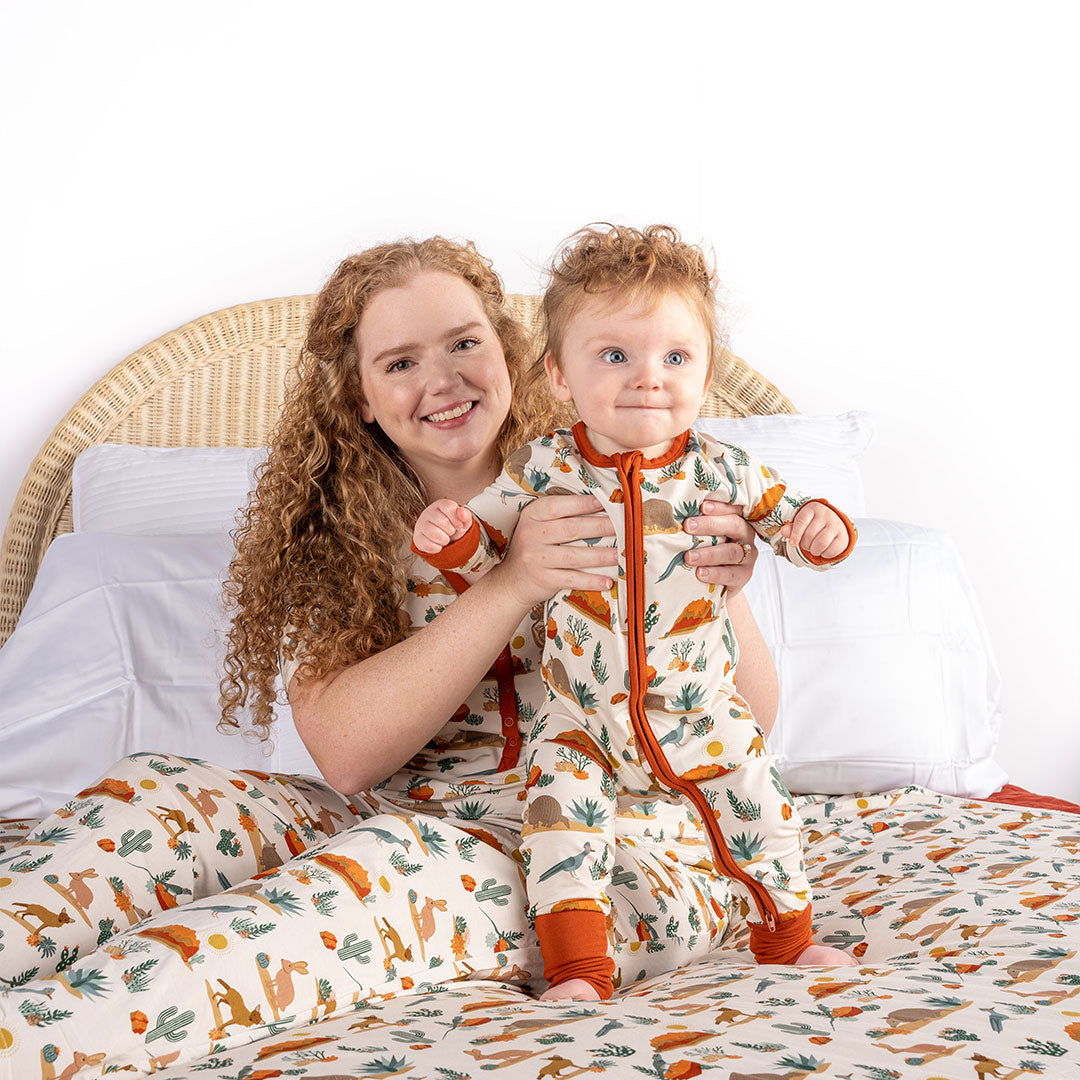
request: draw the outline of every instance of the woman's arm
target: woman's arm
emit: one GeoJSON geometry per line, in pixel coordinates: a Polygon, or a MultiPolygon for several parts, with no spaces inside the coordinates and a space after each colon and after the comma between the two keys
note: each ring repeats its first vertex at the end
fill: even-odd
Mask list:
{"type": "Polygon", "coordinates": [[[406,640],[374,656],[308,681],[294,674],[288,688],[295,726],[322,774],[335,789],[349,794],[365,789],[393,774],[437,733],[485,675],[530,608],[564,589],[605,587],[588,570],[612,563],[610,548],[566,544],[571,541],[614,532],[607,515],[591,513],[600,505],[590,496],[555,496],[535,501],[524,512],[504,561],[450,605],[435,621],[406,640]]]}
{"type": "Polygon", "coordinates": [[[776,720],[778,704],[778,679],[774,663],[744,594],[740,591],[728,600],[728,612],[738,645],[739,660],[737,674],[738,693],[746,700],[754,717],[767,739],[776,720]]]}
{"type": "Polygon", "coordinates": [[[726,503],[705,501],[700,515],[684,519],[684,529],[697,537],[720,537],[726,542],[713,546],[702,546],[687,555],[688,562],[695,566],[700,580],[728,586],[728,612],[739,647],[738,688],[767,738],[775,722],[778,704],[778,679],[773,661],[742,590],[751,577],[757,557],[756,534],[739,512],[726,503]]]}
{"type": "Polygon", "coordinates": [[[362,790],[393,774],[440,730],[490,668],[528,609],[509,602],[491,574],[447,607],[433,623],[404,641],[362,661],[330,671],[318,680],[306,680],[294,674],[288,689],[295,726],[324,777],[336,790],[349,794],[362,790]]]}

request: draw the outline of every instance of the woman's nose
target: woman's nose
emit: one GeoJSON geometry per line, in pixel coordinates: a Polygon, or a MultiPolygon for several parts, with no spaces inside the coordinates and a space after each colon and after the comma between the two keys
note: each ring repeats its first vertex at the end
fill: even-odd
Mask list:
{"type": "Polygon", "coordinates": [[[440,390],[457,385],[463,381],[459,368],[453,357],[443,354],[432,359],[428,366],[429,384],[429,389],[435,389],[440,390]]]}

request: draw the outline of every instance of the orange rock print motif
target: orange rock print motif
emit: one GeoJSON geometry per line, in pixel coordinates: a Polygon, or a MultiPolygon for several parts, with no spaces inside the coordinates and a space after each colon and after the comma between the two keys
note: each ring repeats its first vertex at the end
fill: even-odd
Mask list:
{"type": "Polygon", "coordinates": [[[566,606],[571,608],[604,629],[610,629],[612,624],[612,615],[610,606],[604,593],[599,591],[593,591],[571,590],[563,596],[562,601],[566,606]]]}
{"type": "Polygon", "coordinates": [[[707,624],[717,619],[717,612],[712,602],[705,598],[700,597],[685,606],[664,636],[669,637],[694,633],[707,624]]]}

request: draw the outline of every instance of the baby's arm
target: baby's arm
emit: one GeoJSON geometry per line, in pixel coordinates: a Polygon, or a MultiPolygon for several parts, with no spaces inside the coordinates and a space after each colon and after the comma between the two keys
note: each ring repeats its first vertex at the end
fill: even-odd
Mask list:
{"type": "Polygon", "coordinates": [[[469,509],[449,499],[440,499],[427,506],[421,513],[414,528],[412,546],[422,554],[435,554],[441,551],[449,544],[465,535],[471,525],[473,517],[469,509]]]}
{"type": "Polygon", "coordinates": [[[718,496],[726,495],[732,504],[739,508],[755,531],[777,553],[795,565],[825,569],[844,559],[854,547],[858,532],[849,518],[822,498],[810,498],[788,486],[777,472],[741,448],[721,441],[705,441],[706,454],[722,472],[719,482],[708,483],[718,496]]]}

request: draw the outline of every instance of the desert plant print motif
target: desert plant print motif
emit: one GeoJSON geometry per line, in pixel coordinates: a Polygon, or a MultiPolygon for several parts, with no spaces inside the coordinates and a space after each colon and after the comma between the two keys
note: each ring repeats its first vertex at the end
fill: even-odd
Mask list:
{"type": "MultiPolygon", "coordinates": [[[[0,1076],[52,1080],[125,1067],[190,1080],[262,1080],[275,1076],[322,1080],[352,1075],[476,1080],[493,1072],[511,1078],[590,1075],[863,1080],[1063,1076],[1080,1064],[1080,967],[1076,926],[1080,916],[1080,819],[1068,813],[993,805],[909,789],[879,795],[798,798],[818,937],[854,952],[861,966],[843,971],[755,965],[748,949],[749,930],[736,905],[723,947],[675,971],[624,985],[613,1000],[600,1003],[539,1002],[497,972],[483,980],[451,962],[456,953],[467,957],[495,923],[507,935],[524,900],[519,888],[502,895],[482,878],[486,868],[450,855],[436,864],[445,884],[455,872],[475,871],[471,896],[492,889],[470,917],[428,902],[418,870],[387,895],[371,871],[378,900],[346,923],[345,879],[319,880],[312,860],[310,888],[282,869],[223,903],[231,907],[247,898],[259,911],[162,913],[154,922],[190,922],[206,939],[221,934],[188,973],[180,953],[127,932],[53,977],[9,985],[0,998],[0,1076]],[[402,960],[392,939],[380,945],[373,922],[381,909],[415,962],[402,960]],[[295,917],[313,925],[302,946],[286,932],[256,932],[267,921],[288,926],[295,917]],[[313,898],[336,888],[342,901],[328,917],[318,915],[313,898]],[[398,979],[383,980],[389,960],[398,979]],[[299,902],[291,916],[285,891],[299,902]],[[352,978],[372,979],[363,991],[352,978]]],[[[9,857],[38,824],[11,824],[1,830],[9,857]]],[[[386,822],[396,842],[409,839],[409,829],[386,822]]],[[[533,947],[504,953],[509,967],[533,947]]],[[[4,943],[23,931],[6,920],[4,943]]]]}

